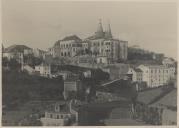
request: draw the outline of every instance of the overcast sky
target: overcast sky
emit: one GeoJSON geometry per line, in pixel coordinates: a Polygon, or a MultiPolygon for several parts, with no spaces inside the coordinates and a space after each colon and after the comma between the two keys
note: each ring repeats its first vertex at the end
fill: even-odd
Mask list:
{"type": "Polygon", "coordinates": [[[114,2],[74,2],[52,1],[8,0],[2,0],[2,31],[3,43],[5,47],[14,44],[23,44],[33,48],[37,48],[46,49],[53,46],[56,41],[66,36],[74,34],[78,36],[83,39],[93,34],[96,30],[97,25],[100,18],[102,19],[103,28],[105,29],[107,20],[110,20],[112,32],[114,37],[120,39],[129,41],[129,46],[138,45],[143,48],[157,52],[165,53],[166,56],[177,58],[177,7],[175,3],[143,2],[124,2],[118,1],[114,2]]]}

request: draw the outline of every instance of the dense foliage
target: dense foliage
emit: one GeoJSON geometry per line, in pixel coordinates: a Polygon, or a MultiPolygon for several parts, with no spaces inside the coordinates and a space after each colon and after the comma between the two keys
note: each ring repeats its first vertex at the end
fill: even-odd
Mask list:
{"type": "Polygon", "coordinates": [[[57,78],[51,79],[38,76],[31,76],[25,73],[26,72],[8,71],[3,71],[2,74],[2,100],[3,104],[9,105],[13,105],[15,106],[19,104],[25,102],[29,100],[38,100],[55,99],[59,99],[63,98],[62,94],[63,90],[63,81],[61,77],[59,78],[57,78]]]}

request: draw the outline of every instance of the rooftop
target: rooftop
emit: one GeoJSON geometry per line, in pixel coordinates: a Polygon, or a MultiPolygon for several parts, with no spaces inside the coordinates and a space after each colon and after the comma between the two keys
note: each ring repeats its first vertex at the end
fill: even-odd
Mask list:
{"type": "Polygon", "coordinates": [[[163,105],[161,106],[173,107],[177,107],[177,89],[175,89],[171,91],[160,99],[151,105],[154,106],[159,106],[163,105]]]}
{"type": "Polygon", "coordinates": [[[5,49],[5,52],[24,52],[24,49],[28,49],[28,50],[32,49],[24,45],[12,45],[8,47],[5,49]]]}
{"type": "Polygon", "coordinates": [[[72,36],[67,36],[60,41],[64,41],[73,40],[78,41],[82,41],[79,37],[75,35],[70,35],[72,36]]]}
{"type": "Polygon", "coordinates": [[[160,86],[162,87],[153,88],[145,90],[142,91],[138,93],[137,100],[138,102],[146,104],[149,104],[157,102],[158,100],[162,98],[166,95],[172,90],[174,89],[171,87],[166,87],[160,86]]]}
{"type": "Polygon", "coordinates": [[[138,68],[134,68],[134,71],[137,72],[142,72],[142,70],[138,68]]]}

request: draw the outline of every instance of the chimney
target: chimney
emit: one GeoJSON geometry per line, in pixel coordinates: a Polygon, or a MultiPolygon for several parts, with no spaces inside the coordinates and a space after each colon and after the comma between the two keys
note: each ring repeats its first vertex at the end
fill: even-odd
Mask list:
{"type": "Polygon", "coordinates": [[[99,19],[99,23],[97,27],[97,30],[95,34],[97,37],[103,37],[104,35],[102,24],[101,19],[99,19]]]}
{"type": "Polygon", "coordinates": [[[108,20],[107,27],[105,34],[105,37],[108,38],[112,38],[111,27],[110,26],[110,22],[108,20]]]}

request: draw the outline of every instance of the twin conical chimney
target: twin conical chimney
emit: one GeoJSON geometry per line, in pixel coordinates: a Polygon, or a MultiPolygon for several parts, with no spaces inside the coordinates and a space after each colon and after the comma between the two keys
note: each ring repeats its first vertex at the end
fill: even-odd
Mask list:
{"type": "Polygon", "coordinates": [[[101,19],[99,19],[99,23],[97,27],[97,31],[95,33],[96,37],[101,38],[112,38],[111,28],[110,25],[109,20],[107,26],[105,33],[103,30],[101,19]]]}

